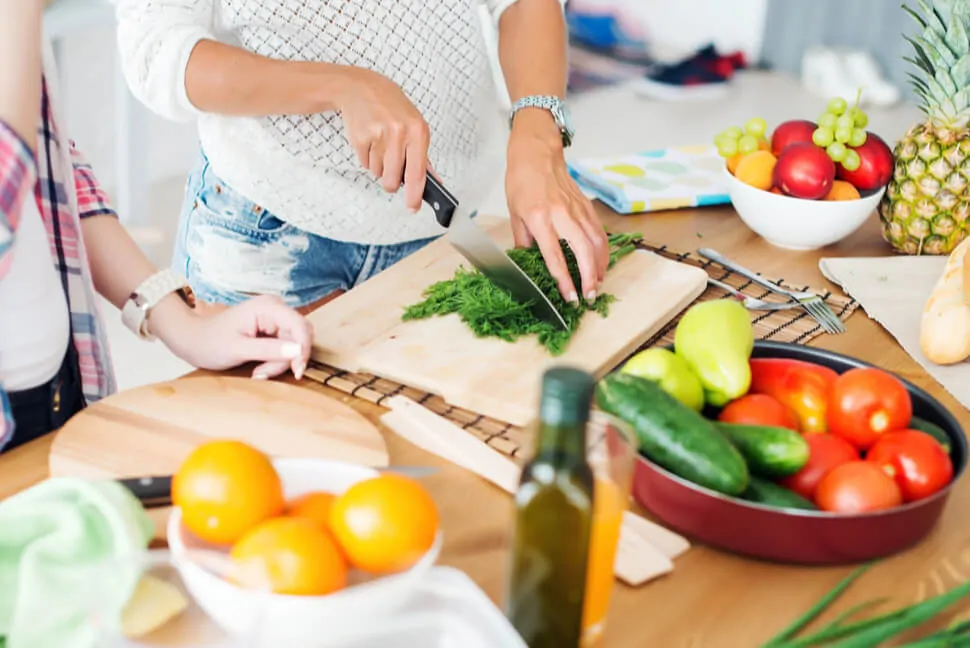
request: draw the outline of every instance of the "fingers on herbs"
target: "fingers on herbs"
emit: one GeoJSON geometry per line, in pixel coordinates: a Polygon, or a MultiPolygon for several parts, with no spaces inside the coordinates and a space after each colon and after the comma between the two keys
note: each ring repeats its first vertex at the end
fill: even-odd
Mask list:
{"type": "Polygon", "coordinates": [[[560,241],[559,235],[548,212],[540,209],[532,212],[528,218],[529,229],[533,235],[551,276],[556,282],[560,293],[567,302],[577,303],[579,299],[577,289],[572,279],[560,241]]]}

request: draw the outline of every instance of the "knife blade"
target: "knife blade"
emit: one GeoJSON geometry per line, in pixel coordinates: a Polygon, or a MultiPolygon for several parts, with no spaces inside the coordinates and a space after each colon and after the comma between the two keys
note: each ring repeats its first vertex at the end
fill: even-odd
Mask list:
{"type": "Polygon", "coordinates": [[[456,198],[435,177],[428,173],[422,198],[432,209],[439,224],[447,229],[447,239],[474,267],[496,285],[508,291],[517,302],[528,304],[535,316],[568,331],[565,320],[549,299],[532,280],[494,241],[487,233],[474,222],[475,212],[461,206],[456,198]]]}
{"type": "MultiPolygon", "coordinates": [[[[172,475],[157,475],[117,479],[117,481],[131,492],[145,508],[158,508],[172,505],[171,495],[172,475]]],[[[439,469],[431,466],[392,466],[378,470],[382,473],[394,473],[416,478],[426,477],[437,473],[439,469]]]]}

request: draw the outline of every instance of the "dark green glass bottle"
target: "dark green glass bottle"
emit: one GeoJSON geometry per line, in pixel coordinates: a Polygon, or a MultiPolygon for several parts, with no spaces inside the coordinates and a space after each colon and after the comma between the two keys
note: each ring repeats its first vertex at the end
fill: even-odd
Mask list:
{"type": "Polygon", "coordinates": [[[539,424],[534,455],[524,468],[515,498],[515,524],[505,614],[530,648],[576,648],[580,643],[583,606],[593,503],[594,477],[586,458],[586,428],[590,413],[594,382],[592,376],[580,370],[561,367],[548,370],[543,377],[539,424]]]}

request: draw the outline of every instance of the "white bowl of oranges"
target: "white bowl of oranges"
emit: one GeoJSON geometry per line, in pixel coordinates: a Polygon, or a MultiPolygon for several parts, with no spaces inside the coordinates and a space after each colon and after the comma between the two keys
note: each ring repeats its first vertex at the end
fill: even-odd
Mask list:
{"type": "Polygon", "coordinates": [[[218,440],[201,445],[186,459],[172,481],[173,510],[166,530],[173,560],[190,594],[217,625],[233,635],[251,637],[281,645],[331,645],[406,604],[436,560],[442,544],[437,507],[423,486],[414,479],[342,462],[311,459],[271,459],[242,442],[218,440]],[[208,567],[196,558],[214,551],[225,557],[225,564],[208,567]]]}
{"type": "Polygon", "coordinates": [[[865,130],[869,118],[857,105],[850,107],[844,99],[832,99],[818,121],[792,120],[779,124],[770,134],[765,120],[750,119],[743,128],[731,127],[719,134],[715,142],[722,157],[726,158],[725,170],[729,196],[742,221],[753,231],[775,246],[795,250],[813,250],[835,243],[856,231],[875,211],[893,172],[893,152],[878,136],[865,130]]]}

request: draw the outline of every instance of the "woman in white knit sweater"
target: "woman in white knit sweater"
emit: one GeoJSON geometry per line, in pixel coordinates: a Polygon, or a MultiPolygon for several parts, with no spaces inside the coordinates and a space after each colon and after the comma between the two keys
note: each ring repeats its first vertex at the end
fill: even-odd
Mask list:
{"type": "Polygon", "coordinates": [[[291,306],[308,309],[372,276],[443,233],[429,212],[421,208],[425,175],[429,166],[459,198],[486,177],[486,146],[505,136],[506,122],[496,109],[494,87],[478,8],[483,2],[499,32],[499,54],[510,97],[517,107],[508,141],[506,191],[516,245],[538,244],[566,299],[594,298],[608,264],[608,247],[601,223],[568,174],[562,149],[571,134],[556,111],[566,83],[566,35],[560,0],[116,0],[122,65],[133,93],[156,113],[173,120],[198,120],[202,154],[188,182],[174,262],[203,300],[231,304],[257,293],[281,294],[291,306]],[[566,238],[579,261],[583,284],[573,285],[557,241],[566,238]]]}

